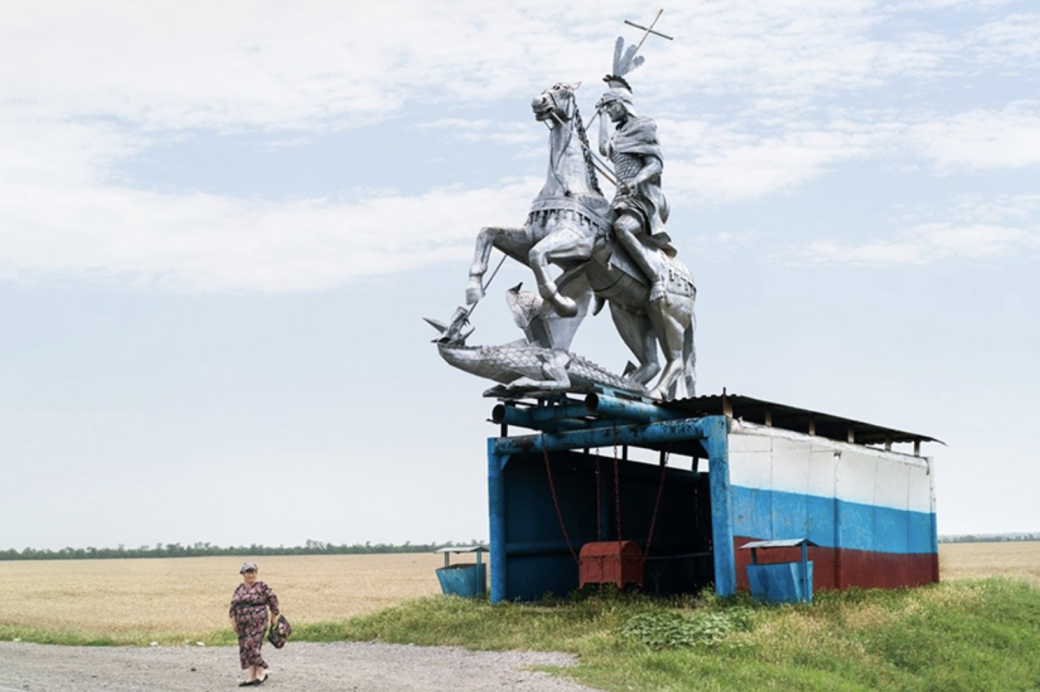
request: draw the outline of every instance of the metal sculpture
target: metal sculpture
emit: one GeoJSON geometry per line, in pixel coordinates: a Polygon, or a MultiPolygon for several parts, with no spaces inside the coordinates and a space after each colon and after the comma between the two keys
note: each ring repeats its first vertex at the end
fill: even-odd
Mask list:
{"type": "Polygon", "coordinates": [[[451,365],[472,374],[499,382],[504,386],[488,390],[485,394],[491,396],[505,396],[551,394],[598,385],[646,395],[646,389],[566,350],[547,348],[522,341],[500,346],[467,346],[466,341],[473,329],[467,329],[468,317],[467,309],[459,307],[448,324],[426,318],[442,335],[436,341],[441,357],[451,365]]]}
{"type": "MultiPolygon", "coordinates": [[[[561,317],[582,319],[586,305],[580,305],[576,297],[561,294],[549,271],[549,263],[581,262],[590,258],[594,236],[608,228],[609,206],[599,187],[593,166],[584,125],[573,93],[581,86],[580,82],[572,84],[557,83],[532,100],[532,109],[536,119],[549,127],[549,165],[545,184],[533,202],[526,223],[521,227],[484,227],[478,235],[466,296],[467,303],[473,305],[484,296],[482,283],[493,247],[531,268],[538,283],[539,293],[561,317]]],[[[558,344],[564,349],[570,344],[558,344]]]]}
{"type": "MultiPolygon", "coordinates": [[[[597,117],[606,114],[601,123],[599,149],[613,163],[613,174],[591,149],[575,96],[580,83],[557,83],[531,101],[535,118],[549,127],[549,162],[546,183],[532,204],[526,223],[521,227],[484,227],[478,235],[466,293],[467,308],[460,308],[448,326],[428,319],[446,334],[438,340],[443,358],[453,365],[475,374],[509,383],[514,389],[540,386],[549,392],[571,387],[585,376],[571,378],[568,366],[580,371],[591,363],[566,351],[594,296],[594,315],[607,303],[617,331],[639,362],[619,377],[594,366],[598,377],[608,375],[621,383],[609,385],[664,399],[695,393],[694,307],[696,292],[692,274],[679,260],[664,227],[669,209],[661,188],[662,156],[653,121],[636,113],[626,75],[644,61],[636,53],[643,42],[625,49],[623,38],[617,39],[612,74],[605,78],[609,88],[597,105],[597,117]],[[527,339],[520,344],[459,350],[469,333],[459,338],[471,312],[487,291],[484,281],[492,248],[532,268],[538,287],[537,294],[512,290],[507,298],[527,339]],[[539,375],[531,375],[533,365],[509,366],[506,361],[528,358],[513,349],[524,349],[539,361],[539,375]],[[618,188],[615,197],[609,202],[599,188],[597,169],[618,188]],[[663,370],[658,359],[658,346],[666,357],[663,370]],[[486,369],[475,362],[482,356],[489,360],[486,369]],[[506,369],[508,381],[492,375],[506,369]],[[563,269],[555,278],[550,265],[563,269]]],[[[654,32],[656,18],[642,38],[654,32]]]]}

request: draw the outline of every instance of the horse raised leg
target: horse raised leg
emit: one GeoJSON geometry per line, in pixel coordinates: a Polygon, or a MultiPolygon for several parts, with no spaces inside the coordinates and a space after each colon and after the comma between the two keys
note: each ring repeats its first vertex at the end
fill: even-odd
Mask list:
{"type": "Polygon", "coordinates": [[[487,271],[492,248],[496,248],[526,265],[532,242],[529,230],[526,226],[522,228],[500,227],[483,227],[477,237],[473,262],[470,267],[468,284],[466,290],[466,304],[473,305],[484,297],[483,278],[487,271]]]}
{"type": "Polygon", "coordinates": [[[591,255],[593,239],[590,233],[581,231],[568,225],[559,224],[545,237],[531,248],[528,254],[527,262],[536,277],[540,295],[551,305],[557,314],[564,317],[575,317],[578,313],[578,305],[575,300],[561,294],[549,270],[549,263],[570,260],[585,260],[591,255]]]}

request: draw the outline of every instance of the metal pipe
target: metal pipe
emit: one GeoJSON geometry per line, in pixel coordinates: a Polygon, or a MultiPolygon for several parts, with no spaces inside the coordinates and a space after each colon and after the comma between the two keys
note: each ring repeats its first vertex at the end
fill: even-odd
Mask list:
{"type": "Polygon", "coordinates": [[[706,438],[709,430],[715,430],[720,423],[728,431],[728,422],[724,417],[710,416],[705,418],[655,422],[643,425],[630,425],[619,427],[604,427],[573,431],[491,439],[491,450],[496,454],[506,456],[587,448],[607,447],[615,445],[650,446],[654,444],[706,438]]]}
{"type": "Polygon", "coordinates": [[[505,404],[499,404],[494,407],[492,413],[492,421],[495,423],[535,429],[539,429],[546,423],[586,418],[588,414],[585,404],[574,403],[541,407],[524,408],[505,404]]]}
{"type": "Polygon", "coordinates": [[[528,416],[526,416],[526,409],[519,409],[513,406],[509,406],[500,403],[494,406],[491,416],[491,421],[497,424],[512,425],[523,425],[523,423],[528,422],[528,416]]]}
{"type": "Polygon", "coordinates": [[[585,406],[588,412],[643,423],[690,418],[687,413],[664,408],[655,404],[632,400],[623,399],[595,393],[589,393],[585,399],[585,406]]]}

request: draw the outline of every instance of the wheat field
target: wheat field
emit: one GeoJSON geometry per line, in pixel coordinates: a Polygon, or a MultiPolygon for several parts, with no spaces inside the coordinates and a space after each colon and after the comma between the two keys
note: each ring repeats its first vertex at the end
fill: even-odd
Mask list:
{"type": "Polygon", "coordinates": [[[1016,541],[1010,542],[976,543],[948,543],[940,545],[940,576],[942,580],[973,579],[991,577],[1005,577],[1019,579],[1040,585],[1040,542],[1016,541]]]}
{"type": "MultiPolygon", "coordinates": [[[[242,581],[238,573],[243,557],[205,557],[198,558],[0,562],[0,625],[92,634],[201,633],[229,627],[228,606],[235,587],[242,581]]],[[[282,610],[293,623],[339,620],[384,608],[409,599],[440,592],[435,570],[444,563],[441,555],[412,553],[387,555],[273,556],[253,560],[259,565],[259,578],[267,582],[279,597],[282,610]]]]}
{"type": "MultiPolygon", "coordinates": [[[[211,632],[228,627],[227,609],[233,591],[239,582],[240,557],[0,562],[0,626],[101,635],[154,636],[168,642],[178,636],[211,632]]],[[[342,620],[440,591],[434,570],[443,564],[443,557],[432,554],[396,554],[392,555],[278,556],[259,558],[260,578],[269,583],[280,598],[282,610],[295,624],[342,620]]],[[[1040,585],[1040,542],[940,544],[940,571],[942,580],[971,579],[996,576],[1022,579],[1040,585]]]]}

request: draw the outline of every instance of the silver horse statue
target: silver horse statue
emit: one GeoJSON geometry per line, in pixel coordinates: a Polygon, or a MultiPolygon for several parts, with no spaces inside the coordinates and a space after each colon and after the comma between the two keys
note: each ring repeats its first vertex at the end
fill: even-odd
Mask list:
{"type": "Polygon", "coordinates": [[[581,82],[574,84],[559,83],[544,91],[531,102],[536,121],[545,123],[549,129],[549,145],[550,157],[546,182],[532,204],[526,223],[521,227],[484,227],[478,235],[466,296],[467,304],[473,305],[484,296],[483,279],[493,247],[531,268],[535,276],[540,296],[550,305],[555,316],[550,330],[555,340],[546,346],[566,349],[587,311],[591,295],[586,285],[573,285],[566,291],[560,291],[550,272],[549,264],[573,266],[591,258],[594,236],[608,229],[609,205],[599,187],[590,156],[587,137],[574,95],[581,82]]]}
{"type": "Polygon", "coordinates": [[[536,119],[549,125],[549,163],[546,183],[534,201],[524,227],[484,227],[478,235],[466,293],[467,304],[473,305],[484,296],[483,278],[487,271],[492,247],[532,268],[538,287],[538,295],[548,306],[549,341],[539,345],[566,350],[594,295],[597,311],[607,302],[617,330],[639,363],[625,372],[628,379],[641,387],[660,374],[649,394],[656,398],[672,398],[695,394],[694,305],[696,291],[691,273],[683,264],[661,252],[659,260],[669,268],[665,297],[651,302],[649,281],[612,240],[610,204],[600,190],[584,124],[576,104],[575,91],[580,85],[559,83],[541,93],[531,103],[536,119]],[[550,263],[565,270],[558,279],[553,278],[550,263]],[[658,360],[658,345],[663,351],[666,363],[663,372],[658,360]]]}

